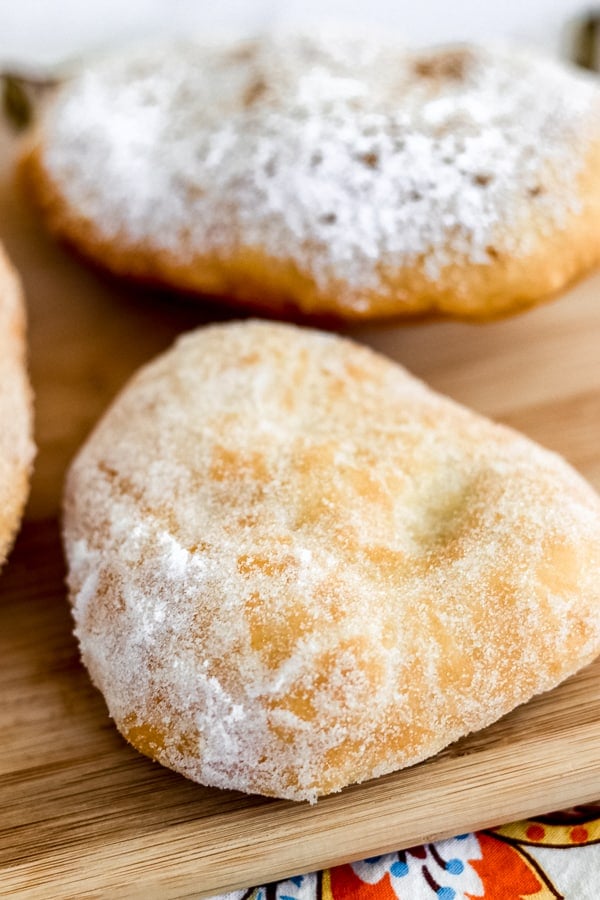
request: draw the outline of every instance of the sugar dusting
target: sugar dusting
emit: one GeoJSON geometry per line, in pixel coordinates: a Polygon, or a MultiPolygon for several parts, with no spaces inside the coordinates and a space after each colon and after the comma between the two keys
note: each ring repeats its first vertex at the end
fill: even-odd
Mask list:
{"type": "Polygon", "coordinates": [[[32,433],[32,397],[27,375],[24,302],[19,281],[6,256],[0,244],[0,514],[0,566],[3,562],[11,545],[25,504],[35,451],[32,433]]]}
{"type": "Polygon", "coordinates": [[[527,255],[531,234],[522,225],[534,206],[548,229],[559,227],[578,206],[576,179],[597,114],[598,88],[592,78],[524,52],[469,47],[410,52],[372,39],[289,35],[221,46],[192,43],[138,51],[88,66],[66,88],[45,126],[44,165],[69,205],[96,225],[103,238],[173,252],[184,262],[200,252],[228,255],[242,248],[264,248],[274,258],[292,262],[325,290],[345,282],[360,290],[381,289],[383,275],[423,258],[431,281],[457,257],[485,265],[495,252],[527,255]]]}
{"type": "Polygon", "coordinates": [[[484,726],[534,694],[549,688],[600,652],[600,504],[594,492],[558,457],[437,395],[389,361],[338,337],[269,323],[251,322],[204,328],[180,339],[172,350],[142,370],[120,396],[75,461],[68,480],[64,522],[71,594],[83,658],[122,732],[143,751],[201,783],[314,801],[319,795],[420,760],[467,732],[484,726]]]}

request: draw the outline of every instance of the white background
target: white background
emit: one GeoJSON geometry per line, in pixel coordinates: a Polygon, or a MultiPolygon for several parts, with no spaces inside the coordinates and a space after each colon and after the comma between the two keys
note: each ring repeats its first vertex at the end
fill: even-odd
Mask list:
{"type": "Polygon", "coordinates": [[[367,22],[397,30],[403,42],[417,44],[488,38],[509,38],[542,46],[554,52],[563,51],[568,38],[567,25],[590,7],[584,0],[449,0],[294,0],[129,0],[0,0],[0,65],[19,63],[50,63],[104,48],[112,44],[159,34],[184,34],[220,31],[248,33],[273,25],[312,22],[316,20],[351,22],[367,22]]]}

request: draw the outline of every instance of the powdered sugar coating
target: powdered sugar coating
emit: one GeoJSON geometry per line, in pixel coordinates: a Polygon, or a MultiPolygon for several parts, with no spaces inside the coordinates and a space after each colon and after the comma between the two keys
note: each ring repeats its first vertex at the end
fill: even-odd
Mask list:
{"type": "Polygon", "coordinates": [[[35,450],[33,436],[32,394],[27,374],[25,323],[25,309],[20,282],[0,244],[0,565],[4,562],[18,527],[29,491],[29,482],[35,450]]]}
{"type": "Polygon", "coordinates": [[[348,303],[360,308],[366,291],[385,291],[389,273],[420,262],[432,284],[452,262],[490,264],[497,253],[527,256],[542,231],[565,227],[580,205],[577,180],[591,136],[597,139],[598,90],[594,80],[556,63],[515,51],[471,47],[411,52],[371,39],[286,35],[221,46],[192,43],[138,51],[88,66],[66,89],[45,125],[42,164],[71,209],[98,228],[100,238],[127,247],[173,252],[183,266],[198,253],[226,260],[244,248],[259,248],[276,260],[290,262],[322,291],[348,290],[348,303]],[[532,209],[538,224],[530,229],[532,209]]]}
{"type": "Polygon", "coordinates": [[[307,800],[420,760],[471,730],[479,729],[538,692],[548,689],[600,652],[600,500],[560,458],[437,395],[386,359],[340,338],[280,325],[249,322],[203,328],[180,339],[172,350],[142,370],[119,397],[77,458],[67,479],[65,533],[71,595],[83,658],[121,731],[139,749],[200,783],[307,800]]]}

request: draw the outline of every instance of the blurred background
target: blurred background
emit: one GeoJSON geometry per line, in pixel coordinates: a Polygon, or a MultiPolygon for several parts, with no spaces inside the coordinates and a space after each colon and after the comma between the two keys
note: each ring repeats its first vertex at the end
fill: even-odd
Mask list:
{"type": "Polygon", "coordinates": [[[589,12],[580,0],[501,0],[497,3],[480,0],[357,0],[209,0],[53,0],[0,0],[0,65],[49,65],[130,40],[161,34],[168,35],[226,31],[243,34],[278,25],[308,24],[316,20],[370,23],[396,29],[404,42],[414,44],[493,38],[510,38],[568,56],[573,24],[589,12]]]}

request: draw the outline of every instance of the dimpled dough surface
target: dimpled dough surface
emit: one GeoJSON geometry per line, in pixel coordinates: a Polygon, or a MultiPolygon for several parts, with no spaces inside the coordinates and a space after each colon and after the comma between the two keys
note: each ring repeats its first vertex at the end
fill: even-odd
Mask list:
{"type": "Polygon", "coordinates": [[[139,750],[202,784],[310,801],[327,792],[418,762],[466,733],[481,728],[586,664],[600,651],[600,502],[591,488],[558,456],[438,395],[391,361],[340,337],[278,324],[248,322],[206,327],[189,334],[135,376],[105,416],[76,459],[68,477],[65,502],[65,533],[71,596],[83,658],[120,731],[139,750]]]}

